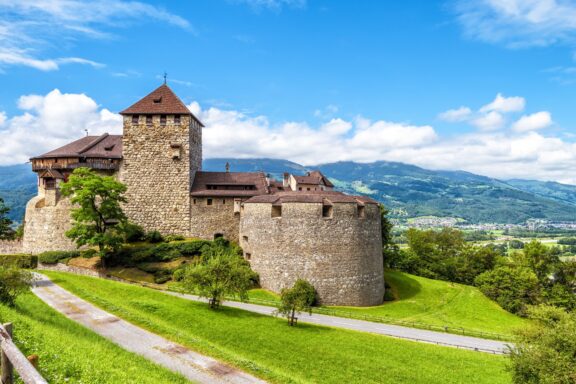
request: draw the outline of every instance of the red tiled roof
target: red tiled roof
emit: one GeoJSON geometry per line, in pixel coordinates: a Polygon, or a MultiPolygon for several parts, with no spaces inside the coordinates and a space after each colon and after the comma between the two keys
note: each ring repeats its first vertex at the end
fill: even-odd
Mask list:
{"type": "Polygon", "coordinates": [[[119,113],[123,115],[146,114],[169,114],[190,115],[203,126],[201,122],[197,119],[175,93],[165,84],[163,84],[146,96],[128,108],[119,113]]]}
{"type": "Polygon", "coordinates": [[[122,135],[110,135],[106,133],[100,136],[87,136],[56,149],[39,156],[31,158],[31,160],[45,158],[76,157],[95,158],[122,159],[122,135]]]}
{"type": "Polygon", "coordinates": [[[263,172],[204,172],[200,171],[196,173],[192,187],[191,195],[199,197],[217,197],[221,196],[236,197],[250,197],[269,193],[265,176],[263,172]],[[208,189],[211,187],[216,189],[208,189]]]}
{"type": "Polygon", "coordinates": [[[329,187],[335,186],[319,171],[312,171],[307,173],[307,175],[303,176],[298,176],[294,175],[295,180],[300,184],[304,184],[319,185],[323,184],[329,187]]]}
{"type": "Polygon", "coordinates": [[[300,191],[289,191],[287,192],[277,192],[273,194],[256,196],[249,199],[244,203],[268,203],[276,205],[276,204],[291,203],[320,203],[324,204],[341,203],[372,204],[378,204],[378,202],[368,197],[347,195],[343,193],[334,191],[308,191],[304,192],[300,191]]]}

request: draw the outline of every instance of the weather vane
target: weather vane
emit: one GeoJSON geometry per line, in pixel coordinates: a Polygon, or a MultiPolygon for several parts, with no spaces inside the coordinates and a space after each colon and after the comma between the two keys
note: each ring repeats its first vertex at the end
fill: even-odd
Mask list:
{"type": "Polygon", "coordinates": [[[167,74],[165,70],[164,73],[164,77],[163,75],[164,79],[164,84],[168,83],[167,82],[167,74]]]}

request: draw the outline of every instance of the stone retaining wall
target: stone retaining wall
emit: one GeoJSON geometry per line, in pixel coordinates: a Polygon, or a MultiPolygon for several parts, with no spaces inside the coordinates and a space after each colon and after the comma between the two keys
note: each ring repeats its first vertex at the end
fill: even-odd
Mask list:
{"type": "Polygon", "coordinates": [[[0,255],[18,254],[23,253],[23,244],[21,240],[0,240],[0,255]]]}

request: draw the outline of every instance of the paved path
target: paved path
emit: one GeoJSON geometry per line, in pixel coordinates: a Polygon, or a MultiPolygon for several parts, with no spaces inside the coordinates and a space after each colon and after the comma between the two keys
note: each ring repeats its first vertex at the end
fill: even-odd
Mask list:
{"type": "Polygon", "coordinates": [[[35,294],[53,308],[125,349],[143,356],[152,361],[184,376],[193,382],[211,384],[227,383],[236,384],[264,384],[265,382],[227,365],[221,363],[211,358],[201,355],[150,332],[129,323],[88,303],[53,283],[46,276],[36,274],[38,279],[33,290],[35,294]]]}
{"type": "MultiPolygon", "coordinates": [[[[499,341],[425,330],[400,326],[346,318],[316,314],[301,313],[297,321],[321,325],[347,329],[378,334],[416,341],[429,343],[496,354],[500,354],[507,353],[509,343],[499,341]]],[[[224,306],[237,308],[265,315],[275,316],[274,311],[277,310],[273,307],[232,301],[225,301],[224,306]]],[[[183,294],[166,291],[162,291],[167,294],[195,301],[207,301],[193,295],[183,294]]]]}

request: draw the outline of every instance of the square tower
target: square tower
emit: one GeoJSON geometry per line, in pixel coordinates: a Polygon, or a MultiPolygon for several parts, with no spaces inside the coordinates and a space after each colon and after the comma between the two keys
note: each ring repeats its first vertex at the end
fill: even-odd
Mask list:
{"type": "Polygon", "coordinates": [[[196,171],[201,170],[202,156],[202,124],[165,83],[136,103],[120,113],[123,117],[123,160],[119,179],[127,185],[125,212],[130,220],[140,225],[147,231],[157,230],[164,234],[173,234],[190,235],[190,192],[196,171]]]}

